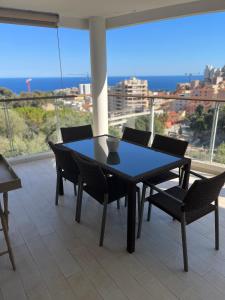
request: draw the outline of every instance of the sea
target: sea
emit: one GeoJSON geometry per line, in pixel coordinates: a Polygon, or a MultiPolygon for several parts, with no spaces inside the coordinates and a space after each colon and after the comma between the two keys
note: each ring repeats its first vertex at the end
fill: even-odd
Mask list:
{"type": "MultiPolygon", "coordinates": [[[[57,77],[34,77],[30,82],[31,91],[52,91],[57,89],[66,88],[78,87],[80,83],[90,83],[90,78],[86,77],[65,77],[61,78],[57,77]]],[[[159,90],[168,91],[172,91],[176,89],[177,83],[188,82],[192,80],[202,80],[204,76],[198,75],[192,76],[179,75],[175,76],[135,76],[139,79],[144,79],[148,81],[149,90],[156,91],[161,91],[159,90]]],[[[27,91],[26,80],[29,78],[0,78],[0,87],[4,87],[9,89],[16,94],[27,91]]],[[[129,78],[132,76],[108,76],[108,86],[114,86],[121,81],[129,78]]]]}

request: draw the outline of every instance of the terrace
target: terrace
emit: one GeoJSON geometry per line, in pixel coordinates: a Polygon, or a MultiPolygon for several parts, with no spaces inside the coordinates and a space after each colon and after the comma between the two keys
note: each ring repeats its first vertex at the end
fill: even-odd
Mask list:
{"type": "MultiPolygon", "coordinates": [[[[85,195],[83,207],[83,220],[79,225],[74,223],[75,200],[71,183],[65,182],[65,195],[60,198],[58,207],[54,205],[55,185],[55,159],[44,159],[33,162],[21,163],[14,166],[15,170],[22,180],[23,188],[10,194],[10,235],[17,265],[17,271],[13,273],[7,256],[2,256],[0,260],[0,296],[5,299],[132,299],[224,299],[225,295],[224,287],[225,279],[225,242],[224,238],[225,200],[225,187],[222,191],[220,201],[220,230],[221,248],[217,253],[213,248],[214,236],[213,215],[204,218],[188,227],[189,273],[182,272],[182,253],[179,224],[157,209],[153,209],[151,223],[144,221],[143,226],[142,238],[136,242],[136,251],[131,255],[126,252],[126,217],[127,211],[124,206],[118,211],[115,204],[109,206],[104,248],[98,246],[101,207],[85,195]]],[[[144,215],[147,215],[147,206],[144,215]]]]}
{"type": "MultiPolygon", "coordinates": [[[[16,273],[11,270],[7,256],[0,257],[0,299],[121,299],[225,299],[225,242],[224,238],[225,224],[225,187],[220,194],[220,251],[215,252],[213,248],[214,238],[213,216],[209,215],[188,227],[189,273],[182,272],[182,249],[179,224],[157,208],[153,209],[151,223],[144,221],[142,237],[136,243],[136,251],[131,255],[126,252],[127,209],[122,205],[119,211],[114,204],[109,206],[104,248],[98,246],[99,223],[101,211],[98,204],[85,195],[82,213],[86,216],[79,225],[74,223],[74,212],[75,208],[73,187],[69,182],[65,182],[65,195],[60,198],[58,207],[54,206],[55,184],[55,161],[45,142],[49,136],[56,142],[60,140],[59,131],[60,127],[69,116],[61,114],[65,107],[64,99],[77,97],[73,95],[68,97],[64,96],[26,99],[0,99],[1,108],[5,129],[5,140],[1,150],[9,159],[22,181],[23,188],[10,194],[10,235],[17,267],[16,273]],[[16,136],[16,128],[20,125],[13,120],[15,104],[22,103],[21,106],[34,106],[31,102],[43,105],[47,103],[52,105],[52,118],[47,125],[47,132],[35,145],[27,144],[20,148],[18,141],[21,135],[16,136]]],[[[135,125],[138,118],[144,115],[148,121],[148,128],[152,133],[156,133],[157,102],[163,97],[147,97],[148,108],[143,114],[135,110],[119,114],[109,114],[108,107],[106,41],[105,37],[107,29],[164,19],[225,10],[224,1],[162,1],[160,5],[154,1],[144,1],[137,3],[128,0],[123,2],[113,1],[105,6],[103,1],[84,1],[80,3],[67,1],[63,4],[52,1],[37,3],[30,1],[11,1],[2,1],[0,11],[0,22],[52,27],[60,27],[79,28],[90,31],[90,40],[93,111],[87,120],[82,120],[82,124],[93,122],[94,135],[108,134],[108,132],[120,134],[120,124],[135,125]]],[[[181,101],[210,101],[213,109],[213,118],[211,130],[203,133],[209,137],[203,148],[194,142],[195,132],[191,132],[192,141],[188,150],[188,156],[193,158],[192,168],[210,176],[220,173],[224,170],[224,161],[218,151],[217,143],[219,118],[225,99],[189,98],[181,101]]],[[[190,129],[186,123],[181,134],[176,130],[176,138],[185,138],[185,134],[190,134],[190,129]]],[[[73,121],[76,115],[72,115],[66,126],[81,125],[73,121]]],[[[162,189],[168,187],[168,183],[161,185],[162,189]]],[[[0,244],[3,248],[3,241],[1,236],[0,244]]],[[[168,100],[181,100],[170,97],[168,100]]],[[[171,108],[165,107],[167,113],[171,108]]],[[[190,184],[195,179],[191,177],[190,184]]]]}

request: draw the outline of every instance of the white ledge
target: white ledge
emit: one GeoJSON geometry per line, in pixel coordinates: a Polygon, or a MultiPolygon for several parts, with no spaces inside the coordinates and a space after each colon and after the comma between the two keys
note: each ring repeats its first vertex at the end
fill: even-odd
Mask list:
{"type": "Polygon", "coordinates": [[[12,165],[21,164],[23,163],[36,161],[50,158],[54,158],[54,154],[53,153],[49,151],[50,152],[46,152],[34,154],[30,154],[22,155],[14,157],[8,158],[9,163],[12,165]]]}

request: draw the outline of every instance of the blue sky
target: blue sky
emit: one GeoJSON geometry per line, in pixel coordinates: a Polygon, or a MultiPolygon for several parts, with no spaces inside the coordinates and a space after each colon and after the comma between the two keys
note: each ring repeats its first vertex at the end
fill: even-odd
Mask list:
{"type": "MultiPolygon", "coordinates": [[[[131,75],[182,75],[186,73],[202,73],[205,65],[209,63],[218,67],[225,65],[225,40],[223,36],[225,28],[225,13],[215,13],[211,14],[168,20],[116,29],[108,30],[107,36],[108,75],[120,75],[124,76],[131,75]]],[[[56,29],[41,28],[3,24],[0,24],[0,33],[1,39],[0,56],[1,60],[0,71],[0,77],[30,77],[59,76],[59,62],[58,57],[57,34],[56,29]]],[[[78,76],[83,74],[90,73],[89,42],[89,36],[88,31],[65,29],[59,29],[60,42],[63,76],[78,76]]]]}

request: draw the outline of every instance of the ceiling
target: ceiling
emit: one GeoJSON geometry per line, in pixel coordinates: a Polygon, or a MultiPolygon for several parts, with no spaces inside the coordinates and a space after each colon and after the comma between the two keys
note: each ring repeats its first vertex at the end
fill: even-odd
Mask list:
{"type": "MultiPolygon", "coordinates": [[[[134,22],[138,22],[139,18],[143,17],[143,13],[147,19],[147,14],[150,14],[154,20],[154,17],[160,18],[160,12],[163,11],[166,18],[166,10],[171,7],[171,11],[169,15],[174,14],[174,16],[178,8],[178,13],[183,6],[183,15],[188,13],[189,8],[192,11],[195,6],[201,6],[202,10],[207,9],[207,5],[211,6],[214,5],[221,6],[222,4],[225,10],[225,0],[144,0],[46,0],[39,0],[35,1],[29,0],[1,0],[0,7],[10,8],[24,10],[29,10],[41,12],[55,13],[60,16],[60,22],[62,26],[86,28],[88,25],[88,18],[95,16],[100,16],[105,17],[108,22],[108,27],[117,27],[117,17],[119,21],[119,26],[133,23],[129,16],[136,18],[134,22]],[[125,16],[126,22],[123,24],[122,18],[125,16]]],[[[143,21],[148,21],[144,19],[143,21]]]]}
{"type": "Polygon", "coordinates": [[[2,7],[21,9],[37,11],[46,12],[56,13],[64,17],[87,18],[94,16],[111,17],[125,14],[133,12],[140,11],[162,7],[177,4],[195,1],[197,0],[130,0],[47,0],[49,1],[43,0],[34,1],[28,0],[1,0],[0,5],[2,7]]]}

